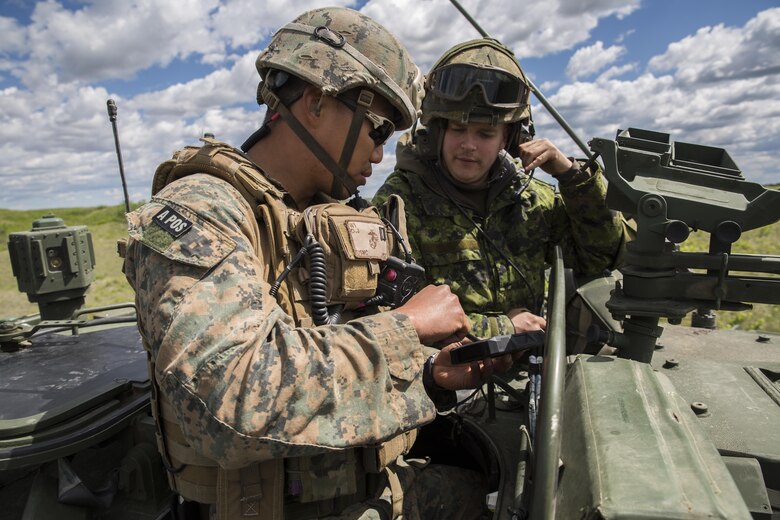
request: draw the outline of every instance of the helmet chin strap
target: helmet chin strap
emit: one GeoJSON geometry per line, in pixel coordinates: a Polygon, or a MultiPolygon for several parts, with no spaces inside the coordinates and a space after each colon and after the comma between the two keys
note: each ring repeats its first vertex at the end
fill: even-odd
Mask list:
{"type": "MultiPolygon", "coordinates": [[[[356,143],[363,124],[366,112],[373,102],[374,94],[368,90],[361,90],[357,101],[357,105],[353,114],[353,118],[343,146],[338,165],[342,171],[346,171],[353,155],[356,143]]],[[[334,175],[334,182],[332,188],[332,192],[338,188],[336,178],[334,175]]],[[[354,190],[350,190],[350,194],[357,193],[357,185],[354,190]]]]}
{"type": "Polygon", "coordinates": [[[338,163],[328,154],[305,127],[299,122],[288,108],[284,105],[276,94],[269,89],[264,81],[260,88],[262,98],[270,110],[278,112],[292,130],[330,172],[334,176],[330,196],[336,199],[342,199],[343,188],[351,195],[357,192],[358,186],[349,176],[346,170],[354,151],[354,147],[367,107],[357,108],[338,163]]]}

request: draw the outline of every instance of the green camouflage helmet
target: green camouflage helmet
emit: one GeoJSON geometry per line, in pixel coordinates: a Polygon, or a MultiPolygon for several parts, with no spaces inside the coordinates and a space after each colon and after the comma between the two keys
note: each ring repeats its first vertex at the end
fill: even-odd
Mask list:
{"type": "Polygon", "coordinates": [[[512,51],[496,40],[488,38],[481,38],[459,44],[449,49],[434,65],[426,79],[421,121],[426,125],[438,118],[463,122],[486,122],[492,124],[521,122],[527,124],[531,118],[529,99],[531,89],[524,73],[512,51]]]}
{"type": "Polygon", "coordinates": [[[321,88],[325,95],[335,96],[355,87],[365,87],[381,95],[398,111],[400,118],[396,123],[399,129],[411,126],[418,114],[423,93],[422,74],[401,42],[384,27],[372,19],[354,10],[338,7],[328,7],[308,11],[278,30],[274,35],[269,45],[256,60],[256,67],[264,82],[271,69],[284,71],[321,88]]]}

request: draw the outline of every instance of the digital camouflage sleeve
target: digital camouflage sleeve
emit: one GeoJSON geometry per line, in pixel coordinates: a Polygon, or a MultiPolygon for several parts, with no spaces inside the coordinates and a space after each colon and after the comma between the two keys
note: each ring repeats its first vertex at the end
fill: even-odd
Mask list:
{"type": "Polygon", "coordinates": [[[405,201],[407,228],[414,258],[426,269],[426,283],[450,285],[472,322],[472,334],[482,337],[514,333],[514,327],[505,313],[510,309],[523,308],[539,314],[545,291],[544,270],[550,264],[555,244],[562,245],[566,267],[572,267],[577,275],[594,275],[614,266],[618,260],[623,243],[623,226],[621,216],[609,210],[605,202],[606,185],[599,173],[561,186],[557,194],[553,185],[533,179],[527,187],[528,179],[515,162],[507,161],[515,171],[510,182],[489,201],[487,213],[482,215],[464,207],[468,217],[445,195],[430,182],[430,172],[419,170],[425,166],[419,161],[410,161],[409,152],[399,146],[399,155],[403,169],[398,169],[389,176],[372,201],[378,205],[392,193],[399,194],[405,201]],[[508,260],[522,270],[523,278],[518,274],[508,260]],[[484,235],[477,230],[475,223],[481,227],[484,235]]]}
{"type": "Polygon", "coordinates": [[[346,324],[308,328],[298,327],[269,294],[267,261],[260,247],[262,231],[248,203],[228,183],[207,175],[192,175],[168,185],[144,206],[129,215],[130,235],[125,266],[126,275],[136,294],[140,329],[155,362],[155,379],[176,410],[186,438],[196,450],[227,468],[243,467],[252,462],[273,458],[311,455],[322,451],[371,444],[431,421],[436,412],[419,377],[425,357],[409,319],[400,313],[388,312],[353,320],[346,324]],[[183,218],[170,231],[155,223],[155,217],[175,214],[183,218]]]}

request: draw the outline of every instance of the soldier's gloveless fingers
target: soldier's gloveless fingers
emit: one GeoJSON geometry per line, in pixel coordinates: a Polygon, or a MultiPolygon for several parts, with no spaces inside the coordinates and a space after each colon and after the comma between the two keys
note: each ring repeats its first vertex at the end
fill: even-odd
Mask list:
{"type": "Polygon", "coordinates": [[[515,328],[515,332],[518,333],[525,332],[533,330],[546,329],[546,320],[542,317],[535,315],[528,311],[516,312],[513,310],[508,312],[507,316],[510,318],[515,328]]]}
{"type": "Polygon", "coordinates": [[[457,297],[447,285],[435,286],[430,285],[425,287],[415,295],[405,304],[398,308],[397,311],[406,314],[410,319],[422,343],[431,344],[453,335],[461,337],[468,331],[470,325],[457,297]]]}
{"type": "Polygon", "coordinates": [[[499,374],[507,371],[513,365],[514,359],[511,354],[506,354],[492,359],[493,369],[493,373],[499,374]]]}

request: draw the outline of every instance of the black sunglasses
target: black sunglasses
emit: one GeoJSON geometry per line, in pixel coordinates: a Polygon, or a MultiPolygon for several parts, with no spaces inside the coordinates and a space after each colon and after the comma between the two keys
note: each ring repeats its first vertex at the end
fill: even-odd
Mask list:
{"type": "MultiPolygon", "coordinates": [[[[395,124],[389,119],[378,115],[366,109],[364,116],[369,120],[373,128],[369,132],[369,136],[374,142],[376,146],[381,146],[386,142],[395,131],[395,124]]],[[[353,111],[357,111],[357,103],[349,98],[336,97],[336,99],[353,111]]]]}

